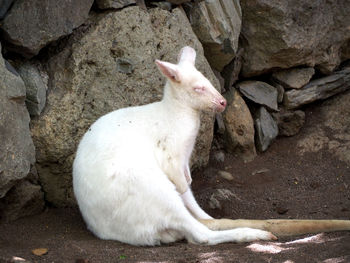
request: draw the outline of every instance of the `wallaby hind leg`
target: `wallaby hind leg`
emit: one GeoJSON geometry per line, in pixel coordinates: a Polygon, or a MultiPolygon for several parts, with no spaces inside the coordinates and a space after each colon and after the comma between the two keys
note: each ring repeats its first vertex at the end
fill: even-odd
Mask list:
{"type": "MultiPolygon", "coordinates": [[[[213,245],[226,242],[247,242],[257,240],[276,240],[275,236],[269,232],[261,230],[249,228],[240,228],[222,231],[213,231],[209,229],[201,223],[188,211],[180,197],[174,189],[170,191],[163,188],[158,191],[166,191],[167,200],[157,200],[159,202],[157,206],[160,211],[167,211],[167,215],[165,220],[170,219],[167,223],[165,228],[159,230],[158,234],[161,242],[170,242],[178,237],[183,237],[192,243],[213,245]]],[[[163,193],[157,193],[163,196],[163,193]]]]}

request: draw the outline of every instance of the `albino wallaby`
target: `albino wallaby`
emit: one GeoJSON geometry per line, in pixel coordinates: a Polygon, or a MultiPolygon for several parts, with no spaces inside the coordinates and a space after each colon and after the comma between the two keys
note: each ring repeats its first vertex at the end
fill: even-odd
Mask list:
{"type": "Polygon", "coordinates": [[[195,200],[190,188],[191,179],[189,161],[199,127],[200,111],[214,110],[220,112],[225,109],[226,101],[212,85],[195,67],[196,51],[190,47],[185,47],[180,51],[178,65],[156,60],[157,67],[167,79],[162,100],[148,105],[120,109],[103,116],[94,123],[83,137],[78,148],[73,167],[73,180],[74,192],[82,214],[90,230],[99,238],[116,240],[134,245],[153,245],[172,242],[185,238],[190,242],[210,245],[226,242],[244,242],[256,240],[276,240],[275,235],[289,235],[325,231],[350,230],[350,221],[342,220],[322,220],[318,221],[306,220],[244,220],[214,219],[201,209],[195,200]]]}

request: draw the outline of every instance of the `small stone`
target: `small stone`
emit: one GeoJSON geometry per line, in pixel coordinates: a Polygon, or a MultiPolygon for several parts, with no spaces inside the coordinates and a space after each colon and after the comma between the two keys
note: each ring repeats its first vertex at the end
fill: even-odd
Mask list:
{"type": "Polygon", "coordinates": [[[254,170],[252,173],[252,175],[261,174],[271,171],[270,170],[266,168],[262,168],[264,169],[254,170]]]}
{"type": "Polygon", "coordinates": [[[137,3],[136,2],[135,0],[96,0],[96,5],[97,3],[98,8],[103,9],[119,9],[127,6],[133,4],[137,3]]]}
{"type": "Polygon", "coordinates": [[[314,68],[294,68],[292,69],[288,69],[275,72],[272,74],[272,78],[278,83],[282,85],[283,87],[291,89],[299,89],[306,85],[310,80],[314,74],[315,72],[314,68]]]}
{"type": "Polygon", "coordinates": [[[36,248],[38,249],[34,249],[33,248],[32,253],[37,256],[42,256],[48,253],[48,249],[46,248],[36,248]]]}
{"type": "Polygon", "coordinates": [[[133,62],[129,59],[123,58],[117,58],[116,63],[118,73],[119,72],[129,74],[133,72],[134,68],[133,62]]]}
{"type": "Polygon", "coordinates": [[[299,110],[295,111],[282,111],[277,113],[273,113],[273,116],[277,122],[279,131],[279,135],[284,136],[293,136],[299,133],[300,130],[303,126],[305,122],[305,114],[302,110],[299,110]]]}
{"type": "Polygon", "coordinates": [[[241,200],[239,197],[230,190],[228,189],[216,189],[214,193],[210,196],[209,203],[209,207],[212,209],[222,209],[222,202],[226,201],[230,201],[232,197],[236,199],[241,200]]]}
{"type": "Polygon", "coordinates": [[[260,107],[257,113],[255,120],[256,138],[257,138],[256,142],[258,150],[262,151],[266,151],[270,145],[278,135],[278,128],[277,124],[270,114],[267,111],[264,107],[260,107]]]}
{"type": "Polygon", "coordinates": [[[278,206],[276,208],[276,212],[281,215],[286,214],[289,210],[289,209],[284,207],[278,206]]]}
{"type": "Polygon", "coordinates": [[[220,163],[223,163],[225,159],[225,153],[222,151],[215,151],[213,155],[215,160],[220,163]]]}
{"type": "Polygon", "coordinates": [[[264,82],[258,81],[245,81],[238,83],[237,86],[244,96],[251,100],[252,101],[258,104],[263,105],[274,111],[278,111],[277,101],[277,97],[278,93],[276,88],[264,82]]]}
{"type": "Polygon", "coordinates": [[[232,174],[226,171],[220,171],[218,172],[219,176],[220,176],[225,179],[229,181],[232,181],[234,178],[232,174]]]}
{"type": "Polygon", "coordinates": [[[36,66],[27,62],[18,67],[18,71],[25,84],[26,88],[26,104],[29,112],[31,116],[39,116],[44,108],[46,103],[46,92],[48,88],[47,83],[48,76],[44,71],[40,72],[36,66]]]}
{"type": "Polygon", "coordinates": [[[217,133],[222,135],[223,134],[225,133],[225,124],[223,118],[222,113],[217,113],[215,117],[216,117],[217,131],[217,133]]]}

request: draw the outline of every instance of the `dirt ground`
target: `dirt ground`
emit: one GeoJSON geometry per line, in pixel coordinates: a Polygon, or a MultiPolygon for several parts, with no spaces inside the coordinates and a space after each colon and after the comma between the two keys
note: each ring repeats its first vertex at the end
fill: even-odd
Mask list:
{"type": "MultiPolygon", "coordinates": [[[[298,135],[290,138],[279,138],[266,153],[260,154],[252,163],[245,163],[227,154],[224,163],[219,163],[211,159],[210,165],[201,171],[197,171],[193,176],[193,190],[200,204],[212,215],[216,217],[263,219],[267,218],[334,219],[350,219],[350,170],[349,165],[335,157],[325,149],[300,155],[297,143],[310,133],[314,126],[324,121],[319,107],[315,105],[307,110],[307,118],[306,125],[298,135]],[[233,180],[229,181],[217,175],[219,170],[225,170],[233,174],[233,180]],[[213,195],[220,202],[213,206],[212,199],[213,195]],[[226,197],[217,195],[219,191],[227,193],[226,197]]],[[[323,233],[282,239],[275,242],[257,242],[242,244],[224,244],[213,246],[201,246],[188,244],[184,242],[156,247],[135,247],[112,241],[103,241],[96,238],[87,230],[78,210],[74,208],[64,209],[49,208],[42,214],[18,220],[14,222],[0,225],[0,262],[74,262],[78,263],[91,262],[210,262],[214,263],[225,262],[282,262],[286,263],[309,262],[318,262],[331,263],[350,262],[350,232],[323,233]],[[35,256],[31,251],[37,248],[45,248],[49,251],[43,256],[35,256]]]]}

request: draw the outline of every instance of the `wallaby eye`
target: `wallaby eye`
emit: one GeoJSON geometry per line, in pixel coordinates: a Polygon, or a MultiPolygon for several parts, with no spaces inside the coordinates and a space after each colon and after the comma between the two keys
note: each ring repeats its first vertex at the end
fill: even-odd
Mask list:
{"type": "Polygon", "coordinates": [[[194,86],[194,91],[198,93],[203,93],[205,89],[204,86],[196,86],[195,88],[194,86]]]}

